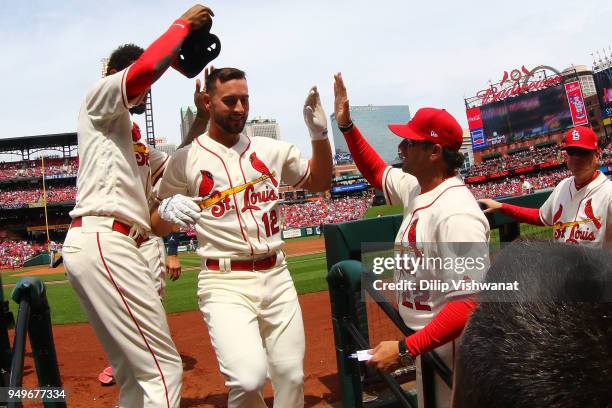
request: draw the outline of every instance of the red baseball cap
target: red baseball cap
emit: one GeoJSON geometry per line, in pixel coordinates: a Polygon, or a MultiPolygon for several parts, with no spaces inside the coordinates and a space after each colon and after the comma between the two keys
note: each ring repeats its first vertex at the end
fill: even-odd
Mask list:
{"type": "Polygon", "coordinates": [[[422,141],[429,141],[433,143],[439,144],[452,150],[458,151],[463,141],[463,131],[459,123],[445,109],[429,108],[421,108],[407,124],[394,124],[388,125],[389,129],[395,134],[403,138],[422,141]]]}
{"type": "Polygon", "coordinates": [[[573,147],[580,148],[588,150],[598,150],[598,138],[594,131],[591,128],[583,126],[578,126],[573,129],[569,129],[565,134],[565,141],[562,146],[562,149],[565,149],[569,147],[573,147]]]}

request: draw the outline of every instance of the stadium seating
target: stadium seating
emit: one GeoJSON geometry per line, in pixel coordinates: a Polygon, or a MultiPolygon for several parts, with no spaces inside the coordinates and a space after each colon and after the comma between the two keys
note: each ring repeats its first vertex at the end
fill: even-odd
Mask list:
{"type": "Polygon", "coordinates": [[[31,243],[27,241],[12,241],[8,240],[6,241],[0,241],[0,268],[14,268],[21,267],[26,260],[45,250],[47,245],[38,243],[31,243]]]}
{"type": "Polygon", "coordinates": [[[305,203],[295,204],[284,204],[280,206],[281,218],[283,221],[283,228],[288,229],[318,226],[327,223],[335,223],[353,220],[361,219],[372,203],[373,197],[373,193],[369,193],[362,197],[346,197],[332,200],[310,201],[305,203]]]}
{"type": "MultiPolygon", "coordinates": [[[[0,181],[23,177],[38,177],[42,176],[42,164],[41,160],[33,160],[31,161],[24,161],[0,163],[0,181]]],[[[78,158],[72,157],[67,159],[57,158],[45,159],[45,176],[76,176],[78,169],[78,158]]]]}
{"type": "MultiPolygon", "coordinates": [[[[522,195],[523,193],[521,185],[523,180],[518,175],[509,177],[471,184],[468,184],[468,187],[477,199],[484,198],[493,198],[498,197],[522,195]]],[[[534,191],[554,187],[563,179],[571,175],[570,171],[565,168],[559,168],[557,169],[526,174],[526,179],[532,186],[534,191]]]]}
{"type": "MultiPolygon", "coordinates": [[[[0,207],[6,208],[42,202],[43,192],[41,188],[31,188],[20,190],[14,190],[14,187],[6,186],[2,186],[0,189],[0,207]]],[[[47,197],[47,203],[64,202],[74,202],[76,197],[76,186],[51,186],[46,189],[47,197]]]]}
{"type": "Polygon", "coordinates": [[[533,148],[506,156],[494,158],[473,166],[468,169],[466,178],[477,176],[484,176],[505,171],[517,169],[523,167],[553,162],[562,162],[562,152],[557,145],[539,148],[533,148]]]}

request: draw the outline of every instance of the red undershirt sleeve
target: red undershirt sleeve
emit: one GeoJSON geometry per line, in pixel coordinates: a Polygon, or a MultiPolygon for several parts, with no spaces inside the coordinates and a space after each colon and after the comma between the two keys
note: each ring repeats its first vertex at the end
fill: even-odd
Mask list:
{"type": "Polygon", "coordinates": [[[190,30],[190,23],[179,18],[172,24],[168,30],[149,46],[130,68],[127,75],[126,84],[126,91],[128,100],[135,98],[147,91],[158,78],[163,74],[176,58],[183,42],[190,30]]]}
{"type": "Polygon", "coordinates": [[[448,302],[433,319],[432,321],[423,328],[405,339],[406,344],[411,354],[415,357],[419,355],[433,350],[455,339],[461,334],[468,319],[476,304],[473,299],[463,299],[448,302]]]}
{"type": "Polygon", "coordinates": [[[353,126],[350,130],[344,133],[344,136],[353,159],[356,165],[363,175],[372,186],[379,190],[382,190],[382,182],[384,171],[388,166],[378,154],[368,143],[360,132],[357,126],[353,126]]]}
{"type": "Polygon", "coordinates": [[[542,226],[544,225],[540,217],[539,212],[539,208],[531,208],[502,203],[501,212],[507,215],[520,222],[535,225],[542,226]]]}

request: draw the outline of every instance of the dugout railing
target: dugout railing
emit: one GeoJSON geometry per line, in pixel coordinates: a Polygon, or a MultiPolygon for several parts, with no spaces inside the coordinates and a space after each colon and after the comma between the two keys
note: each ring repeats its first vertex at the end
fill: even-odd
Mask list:
{"type": "MultiPolygon", "coordinates": [[[[373,301],[404,336],[410,335],[412,330],[405,326],[395,307],[370,285],[373,275],[362,262],[362,243],[392,243],[402,221],[402,215],[396,215],[342,223],[324,225],[324,232],[328,272],[327,278],[329,289],[337,366],[342,396],[342,404],[343,408],[364,407],[374,408],[401,407],[418,407],[416,389],[404,390],[393,377],[373,369],[369,369],[349,356],[358,350],[371,348],[366,302],[362,301],[369,295],[373,301]],[[384,384],[390,392],[391,397],[379,398],[371,402],[364,402],[363,396],[364,384],[373,380],[384,384]]],[[[450,388],[452,384],[452,373],[435,352],[423,354],[421,362],[424,395],[423,402],[426,408],[435,407],[434,377],[439,376],[450,388]]],[[[550,232],[537,227],[523,228],[511,218],[501,214],[496,214],[488,217],[492,232],[492,239],[501,242],[509,242],[522,235],[542,237],[550,232]]],[[[505,199],[500,201],[512,204],[534,208],[542,205],[550,194],[549,190],[524,196],[505,199]]]]}
{"type": "Polygon", "coordinates": [[[23,385],[24,363],[26,352],[26,341],[29,336],[32,356],[34,361],[38,382],[38,390],[45,390],[49,393],[41,391],[35,396],[27,394],[25,399],[42,400],[44,408],[65,408],[66,404],[53,337],[51,317],[44,284],[38,278],[26,277],[18,280],[10,296],[19,306],[16,322],[8,308],[8,302],[4,302],[4,291],[0,280],[0,303],[2,307],[0,315],[0,369],[3,373],[0,377],[0,384],[2,388],[0,405],[10,408],[22,407],[22,399],[14,396],[24,394],[15,392],[19,390],[24,391],[23,385]],[[13,324],[15,329],[12,349],[11,349],[8,330],[13,324]]]}

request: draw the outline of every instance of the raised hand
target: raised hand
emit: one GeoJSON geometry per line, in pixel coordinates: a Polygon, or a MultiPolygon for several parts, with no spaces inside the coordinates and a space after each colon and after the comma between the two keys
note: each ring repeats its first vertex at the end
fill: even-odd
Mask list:
{"type": "Polygon", "coordinates": [[[310,90],[304,105],[303,111],[304,119],[312,140],[324,140],[328,138],[327,123],[326,115],[322,107],[319,94],[315,85],[310,90]]]}
{"type": "Polygon", "coordinates": [[[209,120],[209,113],[205,105],[205,101],[206,85],[207,79],[210,73],[215,70],[215,67],[211,65],[211,66],[205,68],[204,73],[204,83],[201,82],[200,79],[196,79],[196,86],[194,94],[194,103],[197,109],[197,116],[203,119],[209,120]]]}
{"type": "Polygon", "coordinates": [[[191,30],[197,30],[205,26],[207,26],[209,29],[212,24],[212,17],[214,14],[211,9],[205,6],[199,4],[195,4],[180,17],[183,20],[188,21],[191,25],[191,30]]]}
{"type": "Polygon", "coordinates": [[[339,127],[345,127],[351,123],[350,113],[349,106],[349,101],[347,93],[342,77],[341,73],[337,73],[334,77],[334,93],[335,97],[334,106],[335,117],[339,127]]]}

